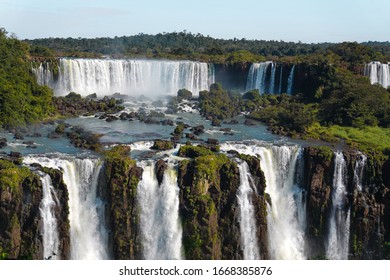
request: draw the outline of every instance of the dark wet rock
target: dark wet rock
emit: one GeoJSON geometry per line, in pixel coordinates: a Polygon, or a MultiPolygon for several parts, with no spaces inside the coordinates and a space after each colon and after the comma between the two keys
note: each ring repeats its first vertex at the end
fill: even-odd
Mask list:
{"type": "Polygon", "coordinates": [[[23,141],[22,144],[29,145],[33,145],[34,143],[34,141],[23,141]]]}
{"type": "Polygon", "coordinates": [[[0,148],[6,147],[7,145],[7,139],[5,138],[0,138],[0,148]]]}
{"type": "Polygon", "coordinates": [[[248,119],[246,119],[244,123],[245,125],[250,126],[255,126],[256,124],[252,121],[248,119]]]}
{"type": "Polygon", "coordinates": [[[23,133],[17,132],[14,134],[14,139],[19,140],[24,140],[24,136],[21,134],[23,133]]]}
{"type": "Polygon", "coordinates": [[[143,122],[146,124],[159,124],[161,123],[157,120],[153,118],[148,118],[150,117],[146,118],[143,122]]]}
{"type": "Polygon", "coordinates": [[[151,149],[156,150],[162,151],[169,150],[174,148],[174,143],[172,141],[164,140],[157,139],[156,141],[155,139],[153,146],[152,145],[151,149]]]}
{"type": "Polygon", "coordinates": [[[107,122],[111,122],[114,121],[119,120],[119,118],[113,115],[109,115],[106,119],[107,122]]]}
{"type": "Polygon", "coordinates": [[[159,183],[159,185],[161,185],[163,180],[165,170],[167,169],[167,165],[163,159],[161,159],[157,161],[155,166],[156,172],[156,176],[159,183]]]}
{"type": "Polygon", "coordinates": [[[97,94],[95,93],[91,94],[90,94],[85,97],[87,99],[97,99],[97,94]]]}
{"type": "Polygon", "coordinates": [[[165,119],[161,121],[161,124],[167,126],[165,125],[174,126],[174,122],[172,120],[168,119],[165,119]]]}
{"type": "Polygon", "coordinates": [[[217,145],[219,145],[219,140],[211,138],[208,138],[207,141],[208,144],[217,145]]]}
{"type": "Polygon", "coordinates": [[[212,118],[211,125],[213,126],[220,127],[221,125],[221,121],[215,118],[213,120],[212,118]]]}
{"type": "Polygon", "coordinates": [[[20,152],[17,152],[11,151],[9,154],[10,157],[15,158],[21,158],[22,156],[20,152]]]}
{"type": "Polygon", "coordinates": [[[195,135],[199,135],[203,133],[204,133],[205,129],[203,125],[197,125],[199,126],[195,126],[191,128],[191,129],[195,135]]]}
{"type": "Polygon", "coordinates": [[[122,112],[119,117],[121,121],[122,120],[127,120],[129,118],[129,114],[125,112],[122,112]]]}
{"type": "Polygon", "coordinates": [[[235,119],[231,120],[227,123],[230,124],[234,124],[232,125],[237,124],[238,124],[240,123],[236,120],[235,119]]]}
{"type": "Polygon", "coordinates": [[[61,123],[59,124],[58,124],[55,130],[55,133],[61,134],[65,132],[64,131],[66,127],[65,123],[61,123]]]}

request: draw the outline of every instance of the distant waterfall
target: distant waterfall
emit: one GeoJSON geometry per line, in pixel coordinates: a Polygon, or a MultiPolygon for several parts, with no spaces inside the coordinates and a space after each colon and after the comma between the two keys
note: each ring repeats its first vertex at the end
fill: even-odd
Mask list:
{"type": "Polygon", "coordinates": [[[221,150],[225,151],[234,150],[244,154],[248,154],[260,157],[261,167],[264,173],[266,180],[266,192],[270,194],[272,203],[272,207],[268,206],[268,226],[270,254],[272,259],[305,259],[305,243],[304,236],[306,221],[305,214],[303,212],[305,208],[305,202],[303,190],[297,185],[296,178],[296,168],[302,158],[300,149],[295,146],[268,146],[222,143],[221,150]]]}
{"type": "Polygon", "coordinates": [[[69,211],[70,231],[71,259],[91,259],[108,259],[108,233],[104,221],[104,210],[103,203],[97,195],[98,176],[101,169],[101,165],[99,159],[57,158],[35,157],[24,157],[24,163],[38,163],[43,166],[54,168],[62,170],[64,182],[67,186],[69,194],[69,211]]]}
{"type": "Polygon", "coordinates": [[[278,87],[279,92],[278,93],[280,94],[284,93],[282,91],[283,83],[282,85],[283,79],[283,68],[281,65],[280,69],[279,80],[279,89],[278,87]]]}
{"type": "Polygon", "coordinates": [[[335,152],[333,184],[332,197],[332,203],[330,213],[330,219],[328,240],[326,250],[326,255],[328,259],[337,259],[344,260],[348,259],[349,245],[350,221],[350,209],[346,210],[345,207],[345,202],[347,193],[346,188],[346,180],[347,166],[342,152],[335,152]]]}
{"type": "Polygon", "coordinates": [[[364,173],[366,165],[367,159],[366,155],[362,154],[360,154],[357,159],[354,171],[354,183],[358,191],[363,191],[363,181],[364,173]]]}
{"type": "Polygon", "coordinates": [[[50,63],[46,62],[47,63],[42,63],[36,68],[33,67],[32,70],[35,75],[37,79],[38,84],[45,85],[52,87],[54,86],[54,78],[53,73],[50,67],[50,63]]]}
{"type": "Polygon", "coordinates": [[[293,89],[293,85],[295,65],[293,65],[288,76],[287,75],[288,71],[284,71],[286,67],[284,64],[267,61],[268,62],[253,63],[250,68],[248,73],[246,89],[247,91],[255,89],[258,89],[260,94],[265,94],[269,93],[274,94],[278,94],[285,93],[292,94],[293,89]]]}
{"type": "Polygon", "coordinates": [[[287,88],[287,94],[291,95],[293,91],[293,85],[295,69],[295,65],[293,65],[290,72],[288,79],[287,88]]]}
{"type": "Polygon", "coordinates": [[[80,94],[84,96],[92,93],[96,93],[101,96],[115,93],[119,93],[130,96],[142,94],[149,96],[155,96],[167,94],[171,95],[175,95],[179,89],[184,88],[190,91],[195,95],[198,95],[199,91],[209,89],[210,84],[214,82],[214,70],[206,63],[190,61],[144,60],[84,59],[79,59],[61,58],[59,61],[59,71],[58,78],[54,80],[52,71],[43,70],[42,64],[38,69],[33,70],[37,77],[38,82],[53,87],[56,95],[65,95],[72,91],[80,94]]]}
{"type": "Polygon", "coordinates": [[[143,254],[144,258],[149,260],[170,259],[182,259],[182,230],[179,218],[179,189],[177,183],[177,176],[176,171],[170,163],[165,172],[161,185],[159,185],[156,176],[154,163],[146,162],[142,162],[141,165],[144,170],[142,178],[138,186],[137,197],[140,208],[140,223],[142,235],[143,254]]]}
{"type": "Polygon", "coordinates": [[[379,84],[386,88],[390,86],[390,72],[389,63],[382,63],[375,61],[369,63],[365,65],[364,74],[366,76],[370,78],[371,84],[379,84]]]}
{"type": "Polygon", "coordinates": [[[261,94],[266,93],[267,88],[266,87],[267,67],[273,63],[269,61],[267,62],[257,63],[253,63],[250,68],[248,75],[247,82],[246,90],[258,89],[260,93],[261,94]]]}
{"type": "Polygon", "coordinates": [[[276,69],[276,65],[275,63],[271,63],[271,72],[269,84],[269,92],[267,93],[275,93],[275,85],[276,69]]]}
{"type": "Polygon", "coordinates": [[[241,243],[243,248],[244,258],[246,260],[255,260],[260,259],[259,251],[258,242],[256,234],[257,228],[256,229],[255,210],[252,201],[252,196],[253,190],[250,182],[252,179],[248,166],[246,162],[239,163],[240,179],[241,183],[240,184],[238,194],[238,200],[240,211],[240,225],[241,243]]]}
{"type": "Polygon", "coordinates": [[[49,175],[45,174],[41,178],[43,190],[43,200],[41,201],[40,210],[43,222],[43,250],[44,248],[43,257],[46,258],[56,259],[59,254],[58,250],[59,244],[59,239],[58,226],[54,210],[55,206],[59,203],[49,175]]]}

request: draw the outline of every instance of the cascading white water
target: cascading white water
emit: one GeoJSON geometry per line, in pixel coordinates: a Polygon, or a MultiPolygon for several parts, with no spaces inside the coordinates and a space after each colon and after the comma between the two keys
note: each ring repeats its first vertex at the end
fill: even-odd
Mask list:
{"type": "Polygon", "coordinates": [[[43,256],[46,260],[49,258],[53,260],[59,258],[58,245],[59,247],[59,240],[58,227],[54,209],[58,201],[55,190],[54,190],[51,179],[49,175],[46,174],[41,176],[41,180],[43,189],[43,198],[40,205],[40,212],[42,217],[43,223],[43,256]]]}
{"type": "Polygon", "coordinates": [[[269,89],[268,93],[275,93],[275,85],[276,69],[276,63],[273,63],[272,61],[271,66],[271,74],[269,84],[269,89]]]}
{"type": "Polygon", "coordinates": [[[349,245],[350,221],[350,209],[346,210],[345,207],[345,202],[347,193],[346,188],[346,182],[347,166],[342,152],[335,152],[334,163],[333,187],[332,194],[332,203],[330,213],[329,231],[326,249],[326,255],[328,259],[335,259],[344,260],[348,259],[349,245]]]}
{"type": "Polygon", "coordinates": [[[140,208],[140,224],[142,235],[143,254],[144,258],[149,260],[164,259],[182,259],[182,230],[179,218],[179,189],[177,183],[177,175],[173,165],[169,163],[164,175],[161,185],[159,186],[156,176],[154,163],[145,162],[140,163],[144,171],[137,190],[137,198],[140,208]]]}
{"type": "Polygon", "coordinates": [[[303,195],[302,191],[294,182],[297,160],[301,150],[295,146],[266,146],[222,143],[221,146],[222,151],[236,150],[240,153],[260,156],[261,166],[266,179],[266,192],[270,194],[272,203],[272,207],[268,206],[268,221],[269,245],[270,255],[272,259],[305,259],[305,242],[304,237],[305,227],[305,215],[301,215],[301,222],[299,219],[299,209],[304,209],[305,205],[301,205],[305,200],[296,193],[303,195]]]}
{"type": "Polygon", "coordinates": [[[287,94],[291,95],[293,90],[294,73],[295,69],[295,65],[293,65],[290,72],[288,79],[287,90],[287,94]]]}
{"type": "Polygon", "coordinates": [[[254,63],[252,64],[249,71],[247,81],[246,90],[258,89],[260,94],[266,93],[266,82],[267,70],[268,66],[273,63],[270,61],[266,61],[268,62],[254,63]]]}
{"type": "Polygon", "coordinates": [[[63,178],[69,193],[69,213],[70,231],[71,259],[108,259],[108,233],[104,221],[104,210],[103,203],[97,195],[98,177],[102,165],[98,159],[59,158],[36,157],[28,156],[23,158],[24,164],[38,163],[43,166],[59,169],[63,172],[63,178]]]}
{"type": "Polygon", "coordinates": [[[32,70],[35,75],[37,79],[38,84],[42,85],[46,85],[50,87],[53,87],[54,79],[53,74],[50,68],[50,64],[46,62],[47,63],[40,63],[40,65],[36,68],[32,67],[32,70]]]}
{"type": "Polygon", "coordinates": [[[190,91],[195,95],[198,95],[199,91],[209,89],[210,84],[214,82],[214,72],[212,68],[210,71],[207,63],[188,61],[146,60],[83,59],[60,58],[59,63],[59,72],[58,80],[54,81],[52,71],[41,71],[41,66],[35,70],[38,82],[53,87],[56,95],[65,95],[72,91],[80,94],[84,96],[93,93],[100,95],[106,95],[118,92],[129,96],[141,94],[152,96],[167,94],[171,95],[176,94],[179,89],[184,88],[190,91]]]}
{"type": "Polygon", "coordinates": [[[246,260],[255,260],[260,259],[258,243],[256,232],[257,230],[255,216],[255,210],[252,201],[252,196],[253,190],[250,182],[252,179],[248,166],[246,162],[243,162],[238,165],[240,173],[240,184],[237,196],[240,210],[240,225],[241,243],[243,248],[244,258],[246,260]]]}
{"type": "Polygon", "coordinates": [[[362,154],[360,154],[356,161],[356,163],[354,171],[354,183],[356,187],[359,192],[363,191],[363,178],[367,159],[366,155],[362,154]]]}
{"type": "Polygon", "coordinates": [[[279,94],[283,93],[282,92],[282,88],[283,74],[283,65],[280,65],[280,70],[279,85],[279,94]]]}
{"type": "Polygon", "coordinates": [[[380,84],[385,88],[389,87],[390,85],[390,72],[389,63],[382,63],[375,61],[367,64],[365,64],[364,75],[368,77],[369,77],[371,84],[380,84]]]}

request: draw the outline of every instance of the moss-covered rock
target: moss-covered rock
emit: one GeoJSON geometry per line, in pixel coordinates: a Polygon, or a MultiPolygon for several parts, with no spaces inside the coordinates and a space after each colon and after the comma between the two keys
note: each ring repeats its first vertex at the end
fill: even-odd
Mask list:
{"type": "Polygon", "coordinates": [[[331,155],[327,148],[317,147],[309,147],[304,149],[305,169],[305,183],[307,190],[307,239],[311,252],[310,258],[313,257],[325,255],[325,238],[327,234],[328,220],[331,202],[331,194],[334,168],[333,157],[333,152],[331,155]]]}
{"type": "Polygon", "coordinates": [[[183,145],[185,146],[181,146],[178,152],[178,156],[183,157],[195,158],[201,156],[213,155],[214,153],[209,149],[203,146],[197,146],[187,145],[183,145]]]}
{"type": "Polygon", "coordinates": [[[156,141],[155,139],[153,146],[152,145],[151,149],[160,151],[164,151],[169,150],[174,148],[174,143],[172,141],[164,140],[157,139],[156,141]]]}
{"type": "Polygon", "coordinates": [[[113,254],[115,259],[141,259],[141,246],[139,232],[139,212],[136,201],[137,193],[137,187],[142,175],[142,169],[136,166],[136,162],[129,157],[130,147],[121,145],[113,148],[105,154],[104,163],[105,172],[103,181],[107,191],[104,195],[107,199],[109,218],[110,222],[111,236],[111,241],[113,249],[113,254]]]}
{"type": "Polygon", "coordinates": [[[31,172],[28,168],[18,166],[9,161],[0,159],[0,244],[2,256],[11,259],[42,259],[42,247],[40,227],[41,220],[39,206],[42,199],[42,185],[39,177],[31,172]]]}
{"type": "Polygon", "coordinates": [[[240,247],[237,200],[236,193],[239,183],[239,174],[237,164],[224,155],[218,154],[210,154],[206,151],[207,155],[199,156],[192,160],[187,160],[181,161],[179,165],[178,184],[180,188],[180,210],[182,218],[183,232],[183,242],[186,258],[191,259],[242,259],[242,251],[240,247]]]}

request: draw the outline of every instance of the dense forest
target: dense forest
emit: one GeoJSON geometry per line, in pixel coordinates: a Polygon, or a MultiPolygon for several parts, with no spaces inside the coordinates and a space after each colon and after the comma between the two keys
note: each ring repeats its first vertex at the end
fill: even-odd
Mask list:
{"type": "MultiPolygon", "coordinates": [[[[267,59],[277,59],[283,57],[303,56],[313,54],[325,54],[338,44],[326,43],[313,43],[309,44],[300,42],[296,43],[292,42],[256,40],[238,39],[217,39],[199,34],[194,34],[184,31],[183,32],[161,33],[154,35],[149,35],[141,33],[137,35],[108,38],[96,38],[92,39],[82,38],[51,38],[28,40],[25,41],[35,47],[32,50],[34,55],[46,57],[51,55],[51,52],[41,47],[46,47],[52,50],[59,56],[92,57],[98,57],[104,55],[109,55],[115,57],[121,57],[126,56],[131,57],[138,56],[159,58],[182,59],[191,59],[218,63],[225,62],[231,63],[240,62],[248,62],[259,61],[267,59]]],[[[369,46],[373,53],[371,57],[377,60],[389,60],[390,56],[390,42],[368,42],[360,45],[364,46],[369,46]]]]}
{"type": "Polygon", "coordinates": [[[29,45],[15,38],[7,36],[7,32],[4,29],[0,29],[0,126],[8,128],[38,121],[48,116],[53,109],[51,104],[52,102],[52,90],[45,86],[41,86],[37,84],[35,76],[31,73],[31,66],[29,52],[29,45]]]}

